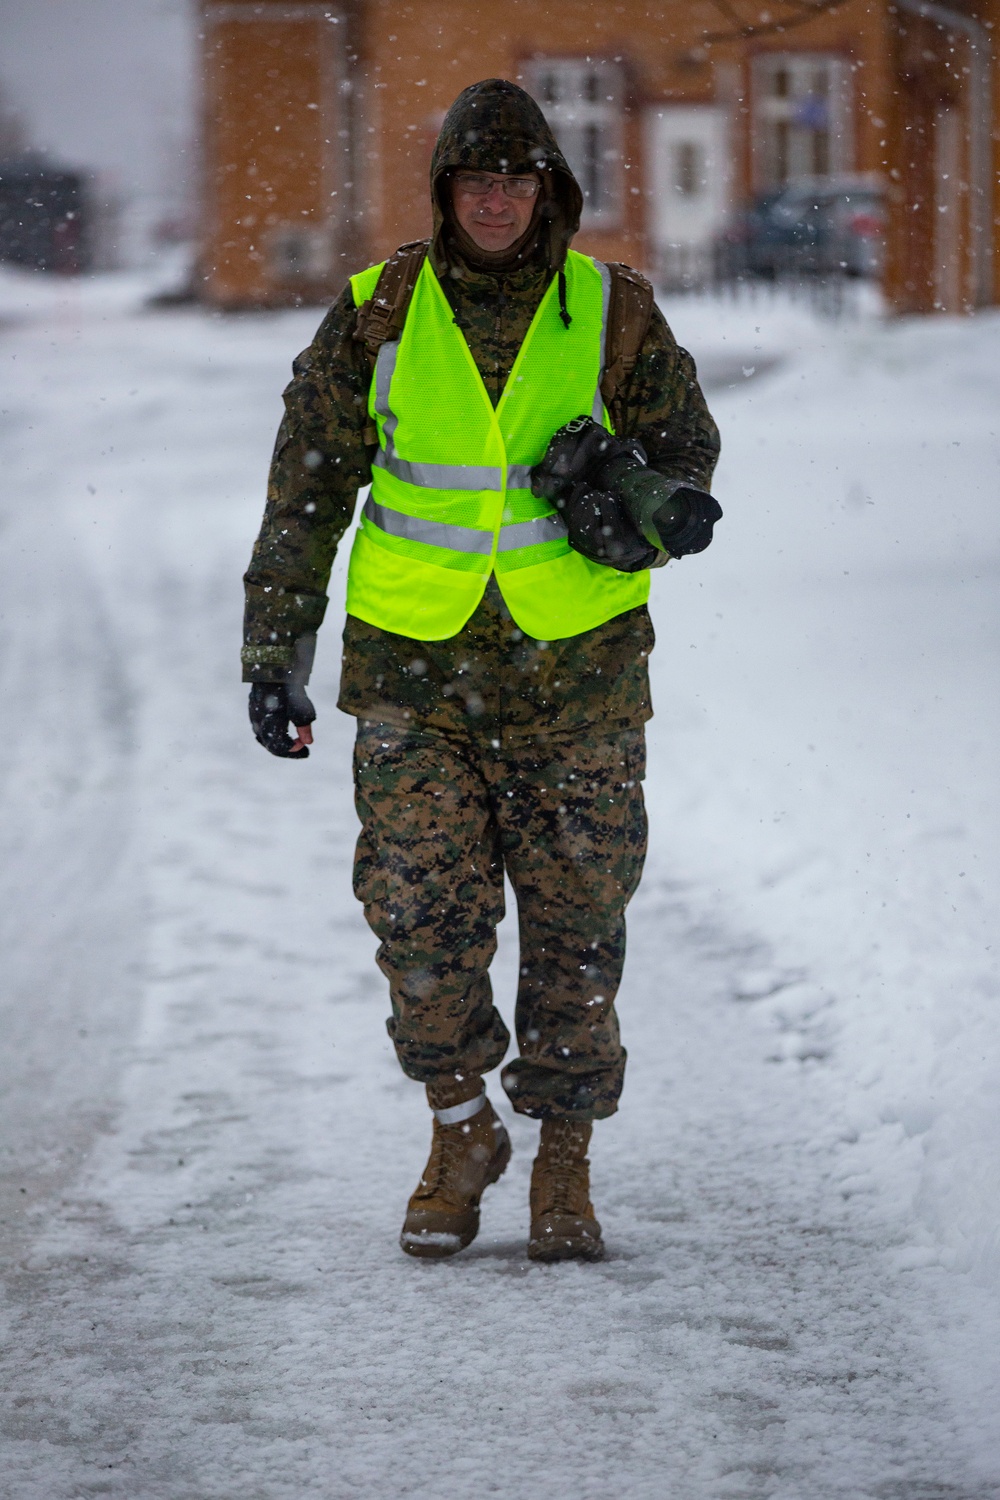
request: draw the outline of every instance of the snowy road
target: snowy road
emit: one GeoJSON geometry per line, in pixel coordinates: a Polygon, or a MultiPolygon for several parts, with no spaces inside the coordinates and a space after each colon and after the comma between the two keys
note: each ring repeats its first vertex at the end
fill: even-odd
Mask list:
{"type": "MultiPolygon", "coordinates": [[[[193,311],[139,313],[124,281],[48,293],[12,277],[3,282],[0,680],[7,732],[0,754],[3,1322],[0,1495],[18,1500],[364,1497],[737,1500],[987,1500],[1000,1495],[1000,1094],[992,920],[997,894],[997,395],[996,320],[887,330],[869,322],[826,331],[793,309],[671,308],[680,333],[720,369],[787,356],[766,378],[721,391],[715,403],[727,442],[719,548],[660,577],[649,783],[653,854],[633,914],[621,1013],[631,1059],[623,1111],[594,1134],[595,1198],[612,1252],[601,1266],[531,1267],[523,1255],[534,1126],[509,1114],[516,1158],[485,1204],[482,1237],[463,1258],[441,1266],[407,1262],[394,1243],[428,1134],[421,1092],[400,1075],[384,1032],[385,990],[349,879],[355,824],[348,775],[352,723],[334,712],[339,614],[332,608],[316,674],[320,747],[306,767],[275,762],[252,744],[236,674],[239,592],[289,357],[308,340],[316,314],[221,320],[193,311]]],[[[506,930],[495,972],[501,1005],[512,1008],[515,956],[506,930]]]]}

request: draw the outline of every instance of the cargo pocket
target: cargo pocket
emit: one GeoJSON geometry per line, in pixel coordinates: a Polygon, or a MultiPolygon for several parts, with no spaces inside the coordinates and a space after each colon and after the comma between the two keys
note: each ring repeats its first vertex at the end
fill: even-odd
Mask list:
{"type": "Polygon", "coordinates": [[[640,728],[623,732],[623,749],[629,783],[639,783],[646,778],[646,746],[644,729],[640,728]]]}
{"type": "Polygon", "coordinates": [[[622,747],[626,773],[625,795],[627,799],[624,832],[626,843],[626,877],[624,882],[626,902],[631,899],[638,887],[646,855],[648,827],[642,784],[646,774],[646,746],[644,729],[640,728],[625,731],[622,737],[622,747]]]}

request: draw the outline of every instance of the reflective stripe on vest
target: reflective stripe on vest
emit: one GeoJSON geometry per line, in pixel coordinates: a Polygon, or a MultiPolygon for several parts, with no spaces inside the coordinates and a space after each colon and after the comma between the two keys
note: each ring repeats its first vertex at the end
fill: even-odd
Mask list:
{"type": "MultiPolygon", "coordinates": [[[[646,601],[649,574],[625,574],[591,563],[569,547],[565,524],[549,503],[530,494],[530,472],[556,429],[584,411],[609,426],[601,392],[611,275],[604,265],[571,251],[566,262],[567,300],[573,321],[567,329],[560,320],[555,278],[542,298],[495,411],[429,261],[423,263],[400,339],[380,346],[368,406],[378,428],[379,450],[374,460],[372,487],[355,540],[348,579],[348,611],[386,630],[420,639],[443,639],[457,633],[475,610],[493,571],[517,626],[535,638],[556,639],[581,632],[646,601]]],[[[373,294],[378,267],[353,280],[356,302],[373,294]]]]}
{"type": "MultiPolygon", "coordinates": [[[[493,549],[493,531],[479,530],[426,520],[386,508],[369,496],[363,511],[364,517],[386,533],[446,549],[489,556],[493,549]]],[[[501,527],[497,550],[501,552],[516,550],[567,536],[566,525],[558,513],[523,522],[506,524],[501,527]]]]}

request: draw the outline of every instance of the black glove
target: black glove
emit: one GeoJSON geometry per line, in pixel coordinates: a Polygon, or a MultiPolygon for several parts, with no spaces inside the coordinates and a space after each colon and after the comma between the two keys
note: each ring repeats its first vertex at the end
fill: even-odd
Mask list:
{"type": "Polygon", "coordinates": [[[596,471],[607,459],[625,452],[633,455],[635,447],[642,453],[641,445],[633,442],[625,443],[588,417],[581,416],[567,423],[552,436],[542,461],[531,470],[532,491],[535,496],[556,501],[567,496],[575,485],[585,481],[596,486],[596,471]]]}
{"type": "Polygon", "coordinates": [[[578,508],[586,522],[595,508],[574,493],[581,481],[609,497],[614,515],[624,515],[628,522],[612,527],[612,540],[631,539],[624,555],[644,558],[629,566],[608,556],[595,556],[588,548],[588,538],[582,534],[579,549],[596,561],[608,562],[625,572],[652,565],[658,551],[665,551],[675,558],[704,550],[711,543],[713,526],[723,513],[712,495],[683,480],[669,479],[647,466],[643,447],[636,439],[619,439],[585,416],[569,422],[555,434],[541,463],[532,470],[532,488],[534,494],[552,499],[566,516],[571,545],[578,546],[574,528],[580,530],[580,521],[571,521],[569,510],[578,508]],[[647,544],[644,555],[638,550],[642,540],[647,544]]]}
{"type": "Polygon", "coordinates": [[[649,544],[640,533],[620,500],[612,494],[578,482],[565,497],[553,501],[566,523],[570,545],[590,560],[629,573],[648,568],[657,560],[657,549],[649,544]]]}
{"type": "Polygon", "coordinates": [[[563,426],[551,439],[543,460],[531,470],[532,490],[536,497],[550,499],[566,522],[570,545],[590,560],[629,573],[652,566],[658,550],[643,537],[619,497],[605,487],[597,477],[610,458],[625,455],[636,464],[644,463],[644,453],[638,441],[620,440],[587,417],[580,417],[563,426]]]}
{"type": "Polygon", "coordinates": [[[304,745],[292,752],[293,741],[288,733],[288,724],[299,725],[311,724],[316,719],[316,712],[302,685],[277,682],[256,682],[251,687],[249,701],[249,716],[257,740],[273,755],[284,758],[308,758],[309,749],[304,745]]]}

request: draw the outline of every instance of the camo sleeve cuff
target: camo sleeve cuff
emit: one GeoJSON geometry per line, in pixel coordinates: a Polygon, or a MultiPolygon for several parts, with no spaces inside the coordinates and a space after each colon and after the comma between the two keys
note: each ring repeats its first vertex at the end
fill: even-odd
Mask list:
{"type": "Polygon", "coordinates": [[[285,681],[295,661],[297,642],[304,636],[314,636],[322,622],[328,602],[327,595],[301,592],[251,582],[246,579],[246,598],[244,620],[244,641],[241,656],[245,681],[285,681]]]}
{"type": "Polygon", "coordinates": [[[243,671],[242,681],[251,683],[258,681],[287,681],[290,676],[294,658],[294,646],[278,645],[259,645],[250,644],[242,646],[241,655],[243,671]]]}

